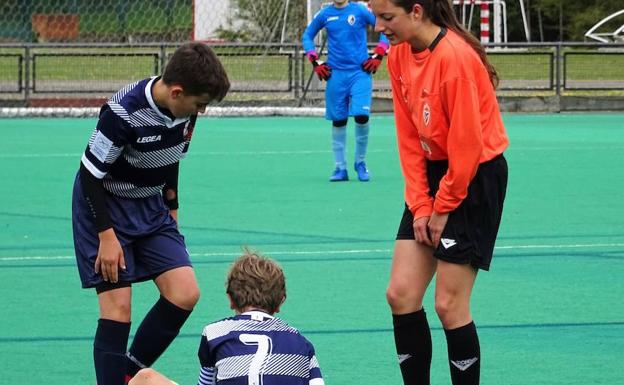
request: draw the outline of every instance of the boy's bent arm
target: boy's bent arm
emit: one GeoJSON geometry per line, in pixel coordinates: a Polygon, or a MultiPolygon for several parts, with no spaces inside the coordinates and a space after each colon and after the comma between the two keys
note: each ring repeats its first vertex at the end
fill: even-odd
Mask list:
{"type": "Polygon", "coordinates": [[[165,205],[169,208],[171,216],[177,221],[177,211],[179,207],[178,194],[178,187],[179,165],[179,161],[176,164],[172,166],[165,176],[165,184],[162,191],[162,194],[165,205]]]}
{"type": "MultiPolygon", "coordinates": [[[[376,17],[368,7],[362,4],[360,4],[362,8],[362,12],[364,16],[364,20],[370,25],[374,27],[376,22],[376,17]]],[[[389,41],[384,33],[380,33],[379,38],[378,47],[382,47],[384,51],[383,52],[384,56],[390,45],[389,41]]]]}
{"type": "Polygon", "coordinates": [[[308,357],[310,361],[309,366],[309,385],[324,385],[324,382],[318,361],[316,357],[314,346],[306,338],[306,342],[309,350],[308,353],[308,357]]]}
{"type": "Polygon", "coordinates": [[[106,205],[106,194],[101,180],[92,175],[81,162],[80,171],[80,178],[84,196],[92,215],[99,240],[98,253],[94,267],[96,273],[100,273],[105,281],[109,281],[115,283],[118,281],[118,267],[125,269],[125,261],[121,245],[112,227],[112,222],[108,213],[106,205]]]}
{"type": "Polygon", "coordinates": [[[216,369],[213,367],[202,367],[200,373],[198,381],[198,385],[215,385],[216,383],[216,369]]]}
{"type": "Polygon", "coordinates": [[[169,210],[177,210],[179,206],[178,197],[178,176],[180,172],[180,162],[177,162],[167,173],[165,176],[165,185],[162,192],[163,199],[169,210]]]}
{"type": "Polygon", "coordinates": [[[96,129],[91,137],[81,160],[80,171],[81,186],[93,220],[95,229],[98,233],[99,242],[98,253],[94,266],[96,273],[101,273],[104,280],[116,283],[118,279],[118,268],[125,269],[125,262],[122,247],[113,229],[106,202],[107,193],[104,188],[102,180],[108,172],[111,166],[120,155],[131,134],[124,122],[124,118],[112,110],[107,103],[101,110],[96,129]]]}
{"type": "Polygon", "coordinates": [[[106,192],[101,181],[108,172],[111,166],[120,155],[124,146],[128,141],[129,134],[120,117],[106,104],[101,110],[96,129],[92,135],[81,159],[80,172],[81,185],[85,199],[88,203],[95,226],[98,232],[111,228],[112,224],[107,211],[106,202],[106,192]]]}
{"type": "Polygon", "coordinates": [[[198,351],[198,355],[199,361],[201,368],[199,375],[198,381],[198,385],[216,385],[216,376],[217,372],[216,365],[216,361],[213,353],[204,332],[201,337],[198,351]]]}
{"type": "Polygon", "coordinates": [[[305,28],[302,38],[302,43],[304,51],[306,55],[311,52],[316,52],[316,48],[315,46],[314,39],[317,34],[324,25],[322,18],[319,14],[323,11],[319,11],[315,16],[311,23],[305,28]]]}

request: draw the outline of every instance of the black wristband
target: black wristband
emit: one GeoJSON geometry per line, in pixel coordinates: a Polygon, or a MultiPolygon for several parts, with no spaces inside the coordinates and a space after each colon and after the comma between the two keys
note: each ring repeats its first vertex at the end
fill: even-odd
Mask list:
{"type": "Polygon", "coordinates": [[[80,168],[80,179],[84,197],[91,213],[95,228],[98,233],[113,227],[106,205],[106,191],[105,191],[101,180],[97,178],[81,163],[80,168]]]}
{"type": "Polygon", "coordinates": [[[162,192],[163,198],[163,200],[166,206],[171,210],[176,210],[179,208],[178,195],[177,191],[171,188],[164,187],[162,192]],[[171,193],[173,193],[174,197],[170,199],[168,196],[171,193]]]}
{"type": "Polygon", "coordinates": [[[170,210],[174,210],[178,209],[179,205],[178,200],[178,187],[179,165],[179,161],[175,164],[170,166],[166,172],[165,179],[165,184],[162,190],[162,194],[163,200],[165,204],[170,210]]]}

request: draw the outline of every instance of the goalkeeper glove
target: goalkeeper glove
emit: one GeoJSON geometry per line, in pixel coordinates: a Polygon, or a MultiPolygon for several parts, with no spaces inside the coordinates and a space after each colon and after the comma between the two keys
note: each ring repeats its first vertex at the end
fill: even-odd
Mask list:
{"type": "Polygon", "coordinates": [[[386,52],[386,47],[382,45],[378,45],[375,49],[374,52],[362,65],[363,70],[369,73],[375,74],[381,64],[381,63],[386,52]]]}
{"type": "Polygon", "coordinates": [[[308,60],[312,63],[314,71],[318,75],[319,80],[323,80],[327,81],[331,75],[331,69],[328,64],[322,61],[318,60],[318,56],[315,52],[311,52],[307,54],[308,60]]]}

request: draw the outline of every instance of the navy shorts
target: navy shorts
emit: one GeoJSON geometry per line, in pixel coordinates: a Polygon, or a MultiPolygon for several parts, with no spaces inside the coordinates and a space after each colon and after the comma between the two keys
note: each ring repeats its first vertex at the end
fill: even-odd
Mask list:
{"type": "MultiPolygon", "coordinates": [[[[118,197],[107,194],[106,203],[115,233],[123,249],[126,267],[126,271],[119,269],[119,284],[140,282],[153,279],[165,271],[184,266],[191,266],[189,255],[182,234],[178,231],[176,222],[171,216],[160,195],[141,199],[131,199],[118,197]]],[[[101,274],[95,272],[94,267],[98,252],[99,240],[89,208],[86,203],[78,175],[74,184],[72,203],[72,219],[74,244],[80,278],[84,288],[96,287],[104,282],[101,274]]]]}
{"type": "MultiPolygon", "coordinates": [[[[493,159],[479,165],[477,172],[468,188],[468,195],[456,209],[449,213],[448,221],[441,235],[441,242],[434,251],[434,257],[448,262],[460,264],[469,264],[476,268],[488,270],[492,259],[493,251],[501,219],[507,184],[508,174],[507,162],[502,154],[493,159]]],[[[427,161],[427,172],[430,194],[433,198],[438,190],[440,181],[448,169],[448,161],[427,161]]],[[[399,227],[396,239],[415,239],[413,227],[413,215],[406,205],[399,227]]]]}

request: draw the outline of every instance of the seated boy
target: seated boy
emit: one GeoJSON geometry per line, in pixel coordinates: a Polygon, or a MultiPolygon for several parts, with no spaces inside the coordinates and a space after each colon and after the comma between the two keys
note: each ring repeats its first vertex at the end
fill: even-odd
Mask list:
{"type": "MultiPolygon", "coordinates": [[[[201,367],[198,384],[203,385],[223,384],[242,385],[252,384],[275,385],[324,385],[313,345],[295,329],[273,315],[278,312],[286,297],[285,278],[281,267],[272,260],[246,250],[244,254],[233,263],[227,276],[226,291],[230,301],[230,307],[236,312],[235,316],[211,323],[204,328],[198,354],[201,367]]],[[[172,385],[172,381],[151,369],[143,369],[128,385],[172,385]]]]}

